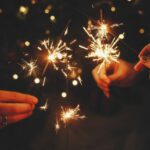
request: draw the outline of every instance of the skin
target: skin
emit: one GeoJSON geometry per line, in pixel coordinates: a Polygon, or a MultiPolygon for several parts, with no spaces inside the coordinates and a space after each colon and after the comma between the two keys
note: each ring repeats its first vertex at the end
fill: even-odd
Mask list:
{"type": "Polygon", "coordinates": [[[150,69],[150,60],[149,62],[147,61],[148,62],[143,61],[142,57],[147,56],[147,54],[150,58],[150,43],[146,45],[141,51],[139,55],[140,60],[138,61],[134,68],[137,72],[141,71],[142,69],[146,67],[150,69]]]}
{"type": "MultiPolygon", "coordinates": [[[[37,104],[38,100],[36,97],[26,94],[15,92],[10,91],[6,91],[0,90],[0,114],[5,114],[7,116],[7,120],[8,124],[10,124],[15,123],[24,119],[30,116],[31,116],[36,104],[37,104]]],[[[0,125],[2,120],[0,118],[0,125]]]]}
{"type": "Polygon", "coordinates": [[[125,61],[120,59],[119,62],[120,63],[112,63],[111,65],[103,66],[102,66],[100,71],[98,74],[99,65],[93,69],[92,73],[95,80],[98,86],[103,92],[105,96],[109,98],[110,96],[110,87],[113,86],[122,87],[126,87],[130,86],[135,83],[137,73],[135,72],[133,68],[133,64],[131,64],[125,61]]]}

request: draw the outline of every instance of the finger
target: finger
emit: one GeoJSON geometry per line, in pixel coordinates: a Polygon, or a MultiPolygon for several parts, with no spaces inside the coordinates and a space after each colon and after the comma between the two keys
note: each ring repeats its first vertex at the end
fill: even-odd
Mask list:
{"type": "Polygon", "coordinates": [[[110,82],[110,81],[106,73],[106,71],[105,67],[101,67],[101,69],[99,75],[99,80],[100,80],[104,83],[108,84],[109,86],[110,82]]]}
{"type": "Polygon", "coordinates": [[[6,91],[0,90],[0,101],[3,102],[10,102],[11,100],[11,102],[26,103],[31,103],[36,104],[38,101],[39,100],[35,97],[27,94],[17,93],[19,92],[6,91]]]}
{"type": "Polygon", "coordinates": [[[95,70],[94,68],[92,72],[93,77],[97,84],[98,86],[99,82],[99,78],[97,72],[96,68],[95,70]]]}
{"type": "Polygon", "coordinates": [[[100,80],[99,81],[98,86],[100,86],[104,88],[109,88],[109,85],[106,83],[104,82],[106,81],[100,80]]]}
{"type": "Polygon", "coordinates": [[[24,103],[0,103],[0,114],[12,115],[19,114],[27,113],[33,111],[34,107],[33,105],[24,103]]]}
{"type": "Polygon", "coordinates": [[[134,67],[134,70],[138,72],[142,70],[144,67],[144,66],[141,62],[140,60],[134,67]]]}
{"type": "Polygon", "coordinates": [[[122,77],[122,71],[118,71],[120,70],[117,71],[114,73],[108,76],[108,77],[110,81],[110,85],[112,85],[116,83],[120,80],[120,77],[122,77]]]}
{"type": "MultiPolygon", "coordinates": [[[[19,115],[7,116],[7,123],[10,124],[15,123],[27,118],[32,115],[32,112],[28,112],[30,113],[21,114],[19,115]]],[[[2,119],[0,122],[1,125],[2,121],[1,123],[2,119]]]]}
{"type": "Polygon", "coordinates": [[[150,52],[150,44],[147,44],[141,51],[139,55],[139,57],[144,56],[142,55],[146,55],[144,54],[150,52]]]}
{"type": "Polygon", "coordinates": [[[110,96],[110,92],[104,92],[104,94],[108,99],[110,96]]]}
{"type": "Polygon", "coordinates": [[[104,92],[108,92],[109,94],[110,90],[111,89],[101,86],[101,85],[97,86],[104,92]]]}
{"type": "Polygon", "coordinates": [[[98,65],[92,72],[93,76],[95,77],[96,81],[100,81],[98,80],[100,79],[104,80],[108,85],[109,83],[110,82],[108,77],[107,76],[106,72],[106,68],[103,66],[98,65]]]}
{"type": "Polygon", "coordinates": [[[93,75],[98,87],[102,89],[103,91],[103,88],[107,88],[108,90],[109,86],[106,82],[105,84],[105,80],[101,79],[100,80],[97,74],[95,75],[93,75]]]}

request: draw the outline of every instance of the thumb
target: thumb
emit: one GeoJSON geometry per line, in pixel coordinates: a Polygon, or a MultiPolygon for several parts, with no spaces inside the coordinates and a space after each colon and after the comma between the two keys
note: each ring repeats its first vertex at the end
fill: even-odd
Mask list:
{"type": "Polygon", "coordinates": [[[138,72],[141,71],[144,67],[144,66],[140,60],[134,67],[134,70],[138,72]]]}

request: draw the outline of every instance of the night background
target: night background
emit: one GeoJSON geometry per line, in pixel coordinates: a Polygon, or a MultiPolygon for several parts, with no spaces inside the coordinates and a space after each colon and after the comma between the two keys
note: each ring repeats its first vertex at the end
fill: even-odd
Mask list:
{"type": "Polygon", "coordinates": [[[87,36],[83,30],[83,26],[87,27],[88,21],[100,19],[100,9],[103,13],[103,17],[108,24],[123,23],[123,25],[113,30],[115,36],[125,31],[125,39],[118,44],[121,52],[121,58],[132,63],[136,63],[138,59],[138,55],[140,51],[150,40],[150,17],[149,0],[14,0],[10,1],[6,0],[0,0],[0,90],[9,90],[32,94],[38,98],[39,102],[32,116],[29,118],[0,130],[0,149],[3,150],[150,150],[150,120],[149,118],[150,112],[149,108],[150,102],[148,71],[146,70],[140,73],[136,85],[128,88],[120,88],[112,87],[111,92],[111,101],[107,100],[100,89],[97,86],[92,76],[91,72],[97,64],[85,58],[86,53],[77,45],[86,45],[88,41],[87,36]],[[69,33],[64,39],[68,42],[76,38],[77,42],[71,46],[73,57],[73,62],[80,71],[82,80],[82,86],[76,79],[66,79],[60,71],[56,71],[50,64],[45,73],[46,81],[44,86],[42,86],[42,69],[45,64],[40,57],[38,64],[39,70],[35,76],[27,76],[27,74],[20,66],[22,60],[27,60],[39,58],[39,52],[37,49],[41,40],[49,38],[55,41],[60,38],[66,27],[68,25],[69,33]],[[60,106],[70,106],[74,107],[79,103],[81,108],[81,113],[86,115],[87,119],[71,122],[67,128],[63,128],[56,134],[54,127],[56,115],[60,110],[60,106]],[[42,111],[38,108],[44,104],[48,98],[48,111],[42,111]],[[62,97],[62,92],[67,92],[67,97],[62,97]],[[72,84],[74,80],[77,81],[77,85],[72,84]],[[37,80],[40,80],[38,84],[37,80]]]}

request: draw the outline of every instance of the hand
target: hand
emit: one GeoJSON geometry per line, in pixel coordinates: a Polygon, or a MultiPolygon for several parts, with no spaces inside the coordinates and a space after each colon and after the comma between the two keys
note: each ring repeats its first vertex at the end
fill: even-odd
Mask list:
{"type": "Polygon", "coordinates": [[[133,68],[133,64],[131,64],[127,62],[120,59],[119,62],[120,63],[112,63],[111,65],[107,66],[103,65],[101,68],[99,73],[98,74],[99,65],[95,68],[93,69],[92,73],[95,80],[99,88],[102,90],[106,97],[110,97],[110,86],[127,87],[131,85],[135,82],[136,77],[136,73],[133,68]]]}
{"type": "Polygon", "coordinates": [[[144,68],[146,67],[150,69],[150,43],[144,47],[141,51],[139,55],[140,60],[138,62],[135,66],[134,68],[136,71],[140,71],[144,68]]]}
{"type": "MultiPolygon", "coordinates": [[[[0,115],[4,115],[3,114],[7,116],[7,123],[10,124],[15,123],[24,119],[30,116],[35,107],[35,105],[38,101],[36,97],[29,95],[16,92],[6,91],[4,91],[0,90],[0,115]]],[[[2,119],[0,119],[0,128],[2,124],[2,119]]]]}

